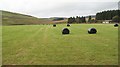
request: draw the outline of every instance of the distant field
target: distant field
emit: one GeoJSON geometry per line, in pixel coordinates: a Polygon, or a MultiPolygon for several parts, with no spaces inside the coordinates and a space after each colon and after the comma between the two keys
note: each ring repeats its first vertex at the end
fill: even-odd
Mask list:
{"type": "Polygon", "coordinates": [[[71,27],[68,27],[70,30],[71,31],[69,35],[62,35],[61,33],[62,29],[66,27],[66,25],[64,24],[58,24],[57,27],[53,27],[52,25],[25,25],[19,26],[21,25],[15,26],[3,26],[3,36],[2,40],[3,46],[2,44],[3,54],[3,59],[2,63],[5,65],[6,64],[20,64],[18,65],[24,64],[28,64],[33,65],[33,64],[37,65],[42,64],[46,64],[50,65],[57,64],[61,64],[66,65],[64,64],[77,65],[90,65],[88,64],[97,65],[117,65],[118,63],[118,28],[116,28],[112,25],[114,24],[72,24],[71,27]],[[91,27],[95,27],[98,31],[98,33],[96,34],[89,34],[87,33],[87,29],[91,27]]]}

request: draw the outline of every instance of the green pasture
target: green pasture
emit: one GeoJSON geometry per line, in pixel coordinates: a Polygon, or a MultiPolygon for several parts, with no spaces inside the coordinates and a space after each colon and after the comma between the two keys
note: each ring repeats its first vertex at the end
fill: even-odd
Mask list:
{"type": "Polygon", "coordinates": [[[23,25],[7,26],[3,26],[2,29],[2,53],[3,57],[2,58],[2,62],[5,66],[7,64],[14,65],[20,65],[24,64],[37,65],[69,65],[67,64],[72,65],[117,65],[118,63],[118,28],[116,28],[112,25],[114,24],[73,24],[69,27],[68,27],[64,24],[59,24],[55,27],[54,27],[51,25],[23,25]],[[94,27],[98,30],[97,34],[88,34],[87,32],[88,28],[92,28],[90,27],[94,27]],[[70,31],[70,34],[68,35],[62,35],[62,29],[67,27],[70,31]]]}

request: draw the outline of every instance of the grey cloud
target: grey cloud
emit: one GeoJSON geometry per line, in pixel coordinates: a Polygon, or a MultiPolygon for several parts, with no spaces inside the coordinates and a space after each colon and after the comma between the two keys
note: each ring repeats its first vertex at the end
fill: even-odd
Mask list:
{"type": "MultiPolygon", "coordinates": [[[[28,14],[33,16],[40,17],[47,17],[62,16],[67,17],[74,16],[78,16],[76,15],[82,16],[95,14],[100,11],[113,9],[117,9],[118,7],[118,3],[116,2],[66,2],[58,3],[60,2],[56,3],[52,2],[53,3],[40,3],[36,1],[33,3],[32,4],[32,0],[27,0],[27,1],[26,0],[24,4],[23,1],[19,1],[21,2],[20,4],[16,4],[16,6],[12,7],[14,6],[7,7],[10,6],[6,4],[6,6],[2,7],[9,11],[10,10],[15,12],[28,14]],[[31,1],[30,4],[28,1],[31,1]]],[[[9,4],[12,5],[12,3],[9,4]]]]}
{"type": "Polygon", "coordinates": [[[31,13],[39,16],[42,17],[59,16],[67,16],[65,17],[80,15],[78,16],[87,15],[94,14],[100,11],[104,10],[117,9],[118,7],[117,6],[117,2],[81,2],[77,3],[65,3],[53,8],[48,9],[44,10],[40,10],[38,9],[34,12],[31,13]]]}

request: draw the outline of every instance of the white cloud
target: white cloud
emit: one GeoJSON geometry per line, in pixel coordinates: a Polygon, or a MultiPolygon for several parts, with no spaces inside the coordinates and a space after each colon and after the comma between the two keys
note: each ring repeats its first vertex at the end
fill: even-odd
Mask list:
{"type": "Polygon", "coordinates": [[[67,17],[69,16],[84,15],[94,14],[99,11],[103,10],[112,9],[117,9],[117,2],[120,0],[1,0],[0,3],[0,9],[3,10],[11,11],[20,13],[27,14],[39,17],[44,17],[59,16],[67,16],[67,17]]]}

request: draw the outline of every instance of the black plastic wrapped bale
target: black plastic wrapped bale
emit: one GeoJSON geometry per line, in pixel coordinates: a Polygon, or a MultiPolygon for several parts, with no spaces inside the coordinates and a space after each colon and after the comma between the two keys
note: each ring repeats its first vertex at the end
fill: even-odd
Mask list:
{"type": "Polygon", "coordinates": [[[113,27],[118,27],[120,25],[117,23],[113,25],[115,26],[113,27]]]}
{"type": "Polygon", "coordinates": [[[98,31],[94,28],[89,28],[88,31],[89,34],[96,34],[97,32],[98,31]]]}
{"type": "Polygon", "coordinates": [[[56,24],[53,24],[53,27],[56,27],[56,24]]]}
{"type": "Polygon", "coordinates": [[[67,24],[67,27],[70,27],[70,24],[67,24]]]}
{"type": "Polygon", "coordinates": [[[68,28],[64,28],[62,31],[62,34],[69,34],[70,32],[68,28]]]}

